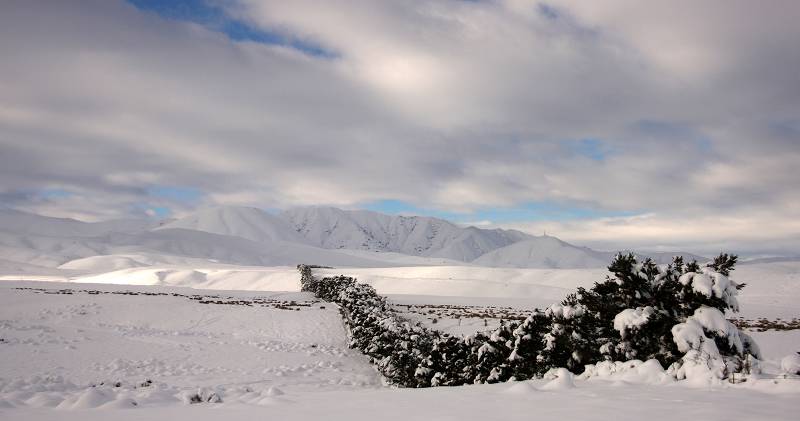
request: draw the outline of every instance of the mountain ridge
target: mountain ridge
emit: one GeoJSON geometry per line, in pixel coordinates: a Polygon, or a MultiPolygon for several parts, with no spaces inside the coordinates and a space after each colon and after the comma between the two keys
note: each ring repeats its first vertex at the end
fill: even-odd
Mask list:
{"type": "Polygon", "coordinates": [[[310,244],[324,248],[338,248],[385,251],[428,257],[440,257],[468,262],[491,250],[508,245],[531,236],[518,231],[497,229],[487,230],[474,227],[460,227],[449,221],[433,217],[388,215],[372,211],[360,210],[344,210],[328,207],[305,207],[284,211],[280,215],[292,225],[310,244]]]}
{"type": "MultiPolygon", "coordinates": [[[[536,236],[513,230],[464,227],[442,219],[430,217],[388,215],[368,210],[345,210],[328,207],[296,208],[275,214],[251,207],[223,206],[198,210],[178,219],[160,222],[149,220],[122,220],[91,223],[65,218],[55,218],[7,210],[0,211],[0,258],[5,268],[88,268],[94,261],[104,267],[134,266],[154,261],[163,262],[186,261],[244,265],[291,265],[308,262],[337,266],[365,267],[457,264],[495,267],[564,269],[606,267],[615,253],[576,246],[552,236],[536,236]]],[[[687,253],[652,253],[657,263],[664,263],[674,254],[698,257],[687,253]]]]}

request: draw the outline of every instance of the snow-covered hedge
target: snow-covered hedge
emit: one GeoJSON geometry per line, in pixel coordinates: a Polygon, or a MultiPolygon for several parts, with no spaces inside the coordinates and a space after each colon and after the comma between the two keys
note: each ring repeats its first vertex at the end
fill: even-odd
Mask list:
{"type": "Polygon", "coordinates": [[[371,359],[389,383],[405,387],[415,387],[430,386],[436,373],[426,366],[426,361],[431,361],[442,342],[447,343],[448,336],[437,331],[431,330],[403,319],[389,307],[385,298],[381,296],[369,285],[357,283],[354,278],[343,276],[327,277],[320,280],[314,277],[309,266],[300,265],[302,291],[312,292],[319,298],[339,304],[346,325],[350,335],[350,346],[359,349],[371,359]]]}
{"type": "Polygon", "coordinates": [[[524,321],[503,323],[497,329],[464,337],[457,337],[410,322],[392,310],[385,299],[370,286],[345,276],[314,278],[311,266],[300,265],[302,289],[314,293],[317,297],[339,304],[350,333],[350,345],[366,354],[390,383],[405,387],[422,387],[521,380],[542,376],[553,368],[565,367],[575,373],[582,373],[589,365],[592,371],[616,361],[658,361],[673,378],[726,378],[730,373],[744,371],[756,366],[754,359],[760,356],[754,341],[725,318],[725,311],[739,311],[736,296],[742,286],[727,278],[736,262],[736,256],[722,254],[702,269],[696,262],[685,264],[679,256],[669,265],[660,268],[649,259],[639,263],[632,254],[617,256],[608,268],[614,275],[588,289],[581,289],[543,311],[537,310],[524,321]]]}

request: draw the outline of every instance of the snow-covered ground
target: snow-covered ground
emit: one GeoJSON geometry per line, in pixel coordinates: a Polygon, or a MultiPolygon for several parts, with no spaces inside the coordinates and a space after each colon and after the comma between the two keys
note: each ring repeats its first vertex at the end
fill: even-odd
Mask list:
{"type": "Polygon", "coordinates": [[[375,372],[362,355],[347,348],[341,320],[336,308],[306,293],[292,292],[267,292],[201,291],[182,288],[164,288],[30,282],[1,282],[0,291],[0,407],[78,409],[98,407],[143,407],[181,402],[182,397],[203,388],[215,391],[226,401],[238,401],[257,405],[272,404],[280,393],[306,393],[311,391],[377,387],[380,383],[375,372]]]}
{"type": "MultiPolygon", "coordinates": [[[[465,307],[510,307],[521,310],[541,309],[561,300],[578,286],[588,287],[608,275],[605,269],[518,269],[452,265],[448,266],[412,266],[402,267],[317,269],[319,276],[346,274],[372,285],[382,294],[390,296],[397,304],[450,305],[465,307]]],[[[157,264],[119,269],[105,266],[111,256],[99,256],[82,260],[81,273],[74,275],[64,272],[53,275],[0,275],[0,280],[17,280],[21,279],[102,284],[112,284],[176,286],[215,290],[280,291],[296,291],[300,288],[296,267],[239,266],[205,261],[177,261],[172,264],[157,264]]],[[[800,316],[800,262],[777,262],[745,265],[741,265],[733,272],[732,279],[748,284],[740,293],[741,312],[737,316],[752,320],[759,318],[790,320],[800,316]]],[[[500,320],[467,319],[457,320],[438,317],[438,329],[452,328],[452,332],[465,333],[496,324],[500,320]]]]}
{"type": "MultiPolygon", "coordinates": [[[[647,367],[589,379],[555,379],[503,384],[415,390],[387,389],[363,356],[346,347],[345,333],[335,304],[319,302],[299,290],[298,272],[292,267],[243,267],[208,263],[203,266],[172,265],[135,268],[83,276],[34,277],[29,281],[16,281],[6,276],[0,287],[0,419],[135,419],[146,418],[241,419],[259,417],[294,419],[334,418],[363,419],[562,419],[720,419],[743,418],[795,419],[800,407],[800,380],[766,378],[735,385],[725,384],[697,388],[684,382],[674,382],[647,367]],[[197,393],[200,399],[222,400],[218,403],[186,404],[197,393]]],[[[605,275],[603,270],[500,269],[468,266],[323,269],[318,274],[350,274],[372,284],[399,306],[456,306],[514,313],[550,304],[578,286],[588,286],[605,275]]],[[[742,266],[732,278],[749,283],[740,296],[743,314],[749,317],[790,318],[800,314],[800,262],[742,266]]],[[[779,372],[779,358],[800,348],[800,330],[753,332],[765,355],[768,378],[779,372]]],[[[455,324],[454,320],[440,320],[432,326],[455,333],[468,333],[485,327],[481,318],[455,324]]]]}
{"type": "MultiPolygon", "coordinates": [[[[528,419],[639,419],[643,417],[711,419],[749,418],[794,419],[799,408],[800,381],[766,379],[738,385],[722,385],[701,389],[663,379],[653,385],[653,373],[627,374],[609,378],[537,380],[528,382],[419,390],[390,389],[383,387],[374,370],[358,352],[345,348],[345,334],[336,307],[299,292],[209,291],[175,287],[8,281],[0,283],[0,403],[0,416],[4,419],[65,419],[214,418],[243,419],[261,416],[290,419],[338,418],[373,419],[377,414],[386,419],[528,419]],[[186,404],[197,393],[203,399],[219,397],[222,402],[186,404]]],[[[773,355],[772,347],[787,348],[798,336],[769,332],[765,352],[773,355]]],[[[516,300],[499,298],[482,301],[492,305],[511,305],[516,300]]],[[[414,296],[411,301],[436,301],[435,297],[414,296]]],[[[460,297],[462,304],[478,302],[460,297]]]]}

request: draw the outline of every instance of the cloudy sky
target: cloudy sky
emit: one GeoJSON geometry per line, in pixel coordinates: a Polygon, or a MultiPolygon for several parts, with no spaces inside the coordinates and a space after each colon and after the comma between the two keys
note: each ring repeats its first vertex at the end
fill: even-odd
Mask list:
{"type": "Polygon", "coordinates": [[[22,1],[0,3],[0,206],[43,214],[93,220],[132,216],[175,217],[200,207],[227,204],[277,209],[312,204],[444,217],[459,222],[524,229],[595,247],[640,247],[712,252],[800,254],[800,1],[613,1],[455,0],[401,1],[134,0],[22,1]]]}

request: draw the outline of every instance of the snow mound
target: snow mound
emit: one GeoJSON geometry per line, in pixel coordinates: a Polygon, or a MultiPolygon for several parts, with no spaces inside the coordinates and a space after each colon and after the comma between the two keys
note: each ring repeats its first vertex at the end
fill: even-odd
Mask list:
{"type": "Polygon", "coordinates": [[[514,383],[503,392],[514,395],[525,395],[538,392],[538,389],[533,385],[531,381],[519,381],[514,383]]]}
{"type": "Polygon", "coordinates": [[[795,353],[782,358],[781,363],[781,367],[782,371],[788,374],[800,375],[800,353],[795,353]]]}
{"type": "Polygon", "coordinates": [[[267,393],[268,396],[280,396],[285,394],[282,390],[278,388],[273,386],[268,389],[266,393],[267,393]]]}
{"type": "Polygon", "coordinates": [[[109,272],[122,269],[146,266],[146,264],[141,262],[135,258],[130,256],[112,255],[102,255],[100,256],[92,256],[84,258],[72,260],[59,266],[60,269],[64,269],[80,271],[95,272],[109,272]]]}
{"type": "Polygon", "coordinates": [[[99,284],[179,286],[205,289],[287,291],[299,290],[299,280],[296,273],[296,269],[289,267],[260,268],[256,267],[250,268],[243,267],[238,269],[208,268],[187,269],[170,267],[149,267],[125,269],[96,275],[74,278],[72,282],[99,284]]]}
{"type": "Polygon", "coordinates": [[[56,408],[59,409],[90,409],[102,406],[114,400],[114,398],[109,394],[101,391],[94,387],[90,387],[80,394],[65,400],[56,408]]]}
{"type": "Polygon", "coordinates": [[[556,368],[548,371],[544,376],[545,379],[553,379],[541,387],[541,390],[553,391],[558,390],[565,390],[572,389],[576,387],[573,380],[573,374],[565,368],[556,368]]]}
{"type": "Polygon", "coordinates": [[[284,395],[284,392],[273,386],[266,389],[262,389],[261,391],[255,391],[248,388],[242,391],[232,391],[227,393],[226,397],[230,396],[229,401],[232,400],[248,404],[262,406],[270,406],[288,402],[286,399],[278,397],[284,395]]]}
{"type": "Polygon", "coordinates": [[[106,409],[124,409],[137,407],[138,403],[132,390],[126,387],[103,385],[97,385],[79,386],[71,382],[65,381],[61,376],[51,376],[45,377],[36,376],[26,379],[19,378],[4,384],[0,383],[0,407],[14,407],[53,408],[61,410],[82,410],[99,408],[106,409]]]}
{"type": "Polygon", "coordinates": [[[622,362],[603,361],[593,365],[586,365],[584,373],[578,378],[583,379],[597,379],[615,381],[621,381],[639,384],[662,384],[671,382],[675,379],[668,374],[657,360],[652,359],[647,361],[633,360],[622,362]]]}

